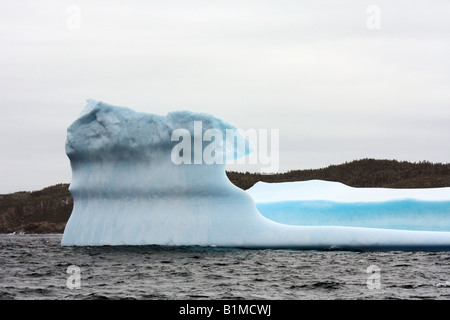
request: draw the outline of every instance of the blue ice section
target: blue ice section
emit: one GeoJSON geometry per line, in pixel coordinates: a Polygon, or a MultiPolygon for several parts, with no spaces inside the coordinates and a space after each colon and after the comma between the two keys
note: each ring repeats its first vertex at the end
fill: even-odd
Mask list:
{"type": "MultiPolygon", "coordinates": [[[[67,131],[66,152],[72,168],[72,180],[69,189],[73,196],[74,206],[63,235],[62,245],[69,246],[113,245],[188,245],[257,248],[346,249],[420,249],[445,250],[450,249],[450,232],[442,231],[403,230],[384,228],[326,225],[296,225],[276,222],[263,216],[258,210],[256,204],[275,202],[278,212],[289,211],[294,207],[285,206],[283,211],[281,201],[300,201],[299,197],[308,196],[305,200],[328,200],[322,197],[314,198],[309,195],[312,185],[258,184],[247,192],[236,187],[228,179],[225,173],[225,163],[205,164],[175,164],[170,157],[177,142],[170,139],[175,129],[184,129],[192,135],[191,146],[196,146],[195,138],[211,129],[225,134],[227,130],[237,129],[227,122],[208,114],[185,111],[176,111],[164,116],[137,112],[127,108],[114,106],[91,99],[81,114],[70,126],[67,131]],[[195,121],[202,121],[202,133],[196,132],[195,121]]],[[[328,189],[326,194],[344,198],[348,190],[334,187],[319,181],[313,185],[319,190],[328,189]]],[[[224,149],[226,158],[244,156],[248,150],[244,149],[237,152],[223,141],[217,141],[224,149]]],[[[246,139],[238,135],[233,141],[241,142],[246,139]]],[[[369,190],[369,195],[378,194],[369,190]]]]}
{"type": "Polygon", "coordinates": [[[284,224],[304,226],[343,226],[411,230],[444,231],[450,231],[450,201],[423,201],[410,199],[408,200],[395,200],[380,202],[340,202],[320,200],[304,201],[289,201],[265,203],[257,203],[257,208],[261,214],[271,220],[284,224]]]}

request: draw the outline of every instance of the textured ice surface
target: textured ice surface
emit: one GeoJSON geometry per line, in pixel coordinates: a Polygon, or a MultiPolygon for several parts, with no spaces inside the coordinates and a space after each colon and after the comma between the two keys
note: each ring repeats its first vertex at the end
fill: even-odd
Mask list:
{"type": "MultiPolygon", "coordinates": [[[[63,235],[62,245],[142,245],[146,244],[175,245],[227,246],[257,248],[336,248],[355,249],[378,248],[450,248],[450,232],[401,230],[338,226],[301,226],[277,223],[260,214],[250,194],[234,186],[226,177],[224,164],[173,164],[170,153],[178,141],[171,141],[172,131],[181,128],[188,130],[195,139],[194,121],[202,121],[202,133],[209,129],[216,129],[222,132],[235,128],[230,124],[211,115],[183,111],[170,113],[166,116],[140,113],[127,108],[117,107],[91,100],[75,122],[68,128],[66,150],[72,169],[72,181],[70,187],[74,200],[74,208],[63,235]]],[[[229,154],[229,145],[224,150],[226,158],[243,156],[247,151],[229,154]]],[[[274,200],[280,199],[283,194],[273,192],[274,200]]]]}
{"type": "Polygon", "coordinates": [[[313,225],[346,226],[414,230],[443,231],[450,231],[450,188],[416,189],[360,188],[352,188],[341,183],[315,180],[310,181],[279,183],[272,184],[259,182],[247,191],[255,201],[257,207],[261,214],[270,219],[281,223],[295,225],[313,225]]]}

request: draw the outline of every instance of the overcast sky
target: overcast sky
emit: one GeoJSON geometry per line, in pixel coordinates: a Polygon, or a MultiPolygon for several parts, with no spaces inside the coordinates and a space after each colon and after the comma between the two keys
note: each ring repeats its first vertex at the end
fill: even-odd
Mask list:
{"type": "Polygon", "coordinates": [[[375,1],[227,0],[103,1],[19,0],[2,2],[0,21],[0,193],[35,190],[58,183],[68,183],[71,179],[70,164],[64,149],[67,127],[75,120],[89,98],[145,112],[161,114],[184,109],[210,113],[227,120],[240,128],[280,129],[280,171],[322,167],[368,157],[414,161],[450,162],[450,1],[375,1]]]}

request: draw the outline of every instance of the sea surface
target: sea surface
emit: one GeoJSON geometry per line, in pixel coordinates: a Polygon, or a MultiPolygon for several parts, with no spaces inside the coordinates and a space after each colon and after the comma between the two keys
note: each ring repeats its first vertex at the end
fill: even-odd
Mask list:
{"type": "Polygon", "coordinates": [[[60,247],[61,235],[0,234],[0,299],[190,299],[298,300],[311,299],[333,300],[362,299],[380,300],[385,299],[417,299],[450,300],[450,252],[391,251],[381,252],[274,250],[257,250],[204,247],[125,246],[117,247],[60,247]]]}

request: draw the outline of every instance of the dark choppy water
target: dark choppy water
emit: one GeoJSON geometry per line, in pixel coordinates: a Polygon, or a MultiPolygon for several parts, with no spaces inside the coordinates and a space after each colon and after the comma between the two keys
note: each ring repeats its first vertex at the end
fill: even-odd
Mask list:
{"type": "Polygon", "coordinates": [[[92,299],[99,298],[122,299],[127,298],[146,299],[280,299],[284,300],[305,299],[450,299],[450,252],[362,252],[328,251],[262,250],[227,249],[218,248],[145,246],[139,247],[60,247],[61,235],[2,235],[0,237],[0,299],[92,299]],[[80,274],[68,274],[67,270],[70,265],[78,266],[80,274]],[[69,278],[69,286],[79,286],[79,289],[69,289],[67,283],[69,278]],[[375,273],[366,273],[368,269],[375,273]]]}

